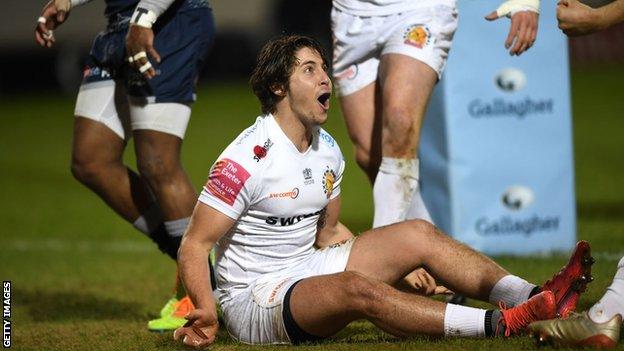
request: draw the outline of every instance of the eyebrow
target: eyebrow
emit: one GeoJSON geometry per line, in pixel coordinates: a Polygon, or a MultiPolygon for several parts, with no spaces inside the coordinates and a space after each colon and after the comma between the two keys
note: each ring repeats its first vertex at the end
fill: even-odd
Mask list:
{"type": "Polygon", "coordinates": [[[304,66],[308,64],[310,64],[317,65],[318,63],[316,61],[312,60],[308,60],[304,62],[299,64],[299,66],[304,66]]]}

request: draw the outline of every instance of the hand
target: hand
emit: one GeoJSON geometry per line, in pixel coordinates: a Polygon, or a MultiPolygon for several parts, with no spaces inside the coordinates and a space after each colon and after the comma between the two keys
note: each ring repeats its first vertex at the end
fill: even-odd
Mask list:
{"type": "Polygon", "coordinates": [[[404,282],[413,289],[415,290],[415,292],[421,295],[428,296],[442,294],[452,294],[452,291],[443,286],[438,286],[434,278],[423,268],[419,268],[409,274],[404,278],[404,282]]]}
{"type": "Polygon", "coordinates": [[[133,67],[141,72],[145,78],[150,79],[156,76],[156,72],[148,58],[148,57],[159,63],[161,59],[158,53],[153,46],[154,36],[152,29],[136,25],[130,25],[126,39],[126,58],[130,64],[133,67]]]}
{"type": "Polygon", "coordinates": [[[65,22],[69,15],[68,7],[59,5],[64,2],[62,1],[50,0],[44,7],[35,29],[35,39],[40,46],[50,48],[54,45],[55,41],[53,30],[65,22]]]}
{"type": "Polygon", "coordinates": [[[605,28],[601,20],[602,16],[598,15],[598,11],[576,0],[562,0],[558,2],[557,11],[557,19],[559,24],[559,28],[567,35],[572,36],[577,36],[592,33],[605,28]]]}
{"type": "MultiPolygon", "coordinates": [[[[526,51],[534,44],[537,35],[538,21],[538,13],[531,11],[519,11],[511,16],[511,24],[509,33],[505,42],[505,48],[509,50],[510,55],[519,55],[526,51]]],[[[494,11],[485,17],[489,21],[497,20],[499,17],[496,11],[494,11]]]]}
{"type": "Polygon", "coordinates": [[[216,313],[211,313],[204,309],[195,309],[186,316],[185,317],[188,321],[184,326],[175,330],[173,336],[176,341],[182,338],[183,344],[196,348],[207,347],[215,341],[216,336],[219,326],[216,313]]]}

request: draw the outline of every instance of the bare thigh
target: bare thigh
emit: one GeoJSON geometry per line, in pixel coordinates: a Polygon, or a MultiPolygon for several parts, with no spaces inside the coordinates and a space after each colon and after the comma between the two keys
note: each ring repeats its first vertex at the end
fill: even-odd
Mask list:
{"type": "Polygon", "coordinates": [[[428,65],[420,61],[405,55],[397,54],[386,54],[381,57],[379,78],[382,100],[382,151],[384,156],[400,158],[413,158],[417,153],[417,149],[420,138],[421,127],[432,91],[438,79],[436,72],[428,65]]]}

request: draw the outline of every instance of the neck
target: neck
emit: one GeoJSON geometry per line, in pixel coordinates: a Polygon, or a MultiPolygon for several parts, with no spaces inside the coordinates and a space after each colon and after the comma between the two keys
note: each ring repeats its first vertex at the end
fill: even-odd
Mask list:
{"type": "Polygon", "coordinates": [[[287,137],[290,139],[299,152],[305,152],[309,147],[312,140],[312,126],[308,126],[301,121],[292,111],[281,111],[278,109],[273,115],[278,124],[287,137]]]}

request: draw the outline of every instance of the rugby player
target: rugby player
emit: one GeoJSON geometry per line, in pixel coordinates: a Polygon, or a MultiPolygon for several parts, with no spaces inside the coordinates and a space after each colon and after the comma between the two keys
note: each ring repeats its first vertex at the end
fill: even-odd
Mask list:
{"type": "MultiPolygon", "coordinates": [[[[180,150],[191,112],[191,105],[195,98],[195,83],[214,36],[214,22],[212,12],[206,0],[106,0],[107,27],[95,39],[83,73],[83,81],[76,101],[71,170],[75,178],[97,194],[118,214],[152,239],[162,251],[175,260],[180,241],[191,215],[197,194],[181,165],[180,150]],[[127,142],[134,135],[138,174],[124,164],[122,158],[127,142]]],[[[44,6],[35,31],[35,39],[41,46],[51,48],[55,42],[53,31],[65,21],[74,8],[91,0],[52,0],[44,6]]],[[[161,318],[149,322],[149,330],[173,330],[185,322],[182,316],[193,307],[180,284],[175,295],[161,311],[161,318]]]]}
{"type": "Polygon", "coordinates": [[[225,149],[211,169],[208,181],[200,195],[178,253],[179,272],[196,308],[186,317],[190,322],[174,332],[174,338],[190,346],[202,347],[213,343],[219,326],[208,267],[205,263],[210,251],[215,246],[217,290],[227,330],[235,340],[252,344],[296,343],[318,340],[335,334],[355,319],[367,319],[386,332],[402,337],[418,334],[476,337],[516,334],[532,321],[549,318],[559,313],[566,314],[574,308],[568,299],[575,288],[583,288],[591,272],[590,248],[586,242],[580,242],[568,265],[541,288],[507,272],[493,261],[445,235],[426,220],[411,220],[371,230],[356,237],[338,221],[344,160],[336,140],[320,126],[326,121],[332,85],[327,73],[327,61],[318,42],[307,37],[285,36],[268,42],[262,49],[251,78],[251,85],[262,106],[262,114],[225,149]],[[423,266],[434,278],[455,291],[470,297],[508,306],[497,310],[485,310],[440,302],[419,295],[403,292],[393,287],[407,274],[423,266]]]}
{"type": "MultiPolygon", "coordinates": [[[[351,140],[354,144],[357,164],[364,170],[373,186],[374,212],[373,228],[409,219],[420,218],[431,222],[431,218],[420,194],[418,148],[421,126],[433,88],[441,76],[458,22],[455,0],[334,0],[331,17],[334,40],[334,54],[333,71],[342,110],[351,140]]],[[[520,55],[530,47],[536,38],[539,0],[509,0],[485,18],[492,20],[505,16],[511,17],[511,26],[505,44],[511,55],[520,55]]]]}
{"type": "MultiPolygon", "coordinates": [[[[573,318],[562,320],[555,319],[531,324],[530,329],[531,334],[540,344],[549,343],[561,346],[587,346],[605,348],[617,346],[620,336],[620,330],[624,316],[624,257],[622,257],[618,264],[616,273],[612,283],[602,298],[587,311],[573,316],[573,318]]],[[[557,17],[561,31],[570,36],[577,36],[589,34],[605,29],[620,22],[624,21],[624,0],[616,0],[607,5],[594,9],[576,0],[562,0],[558,2],[557,17]]]]}

